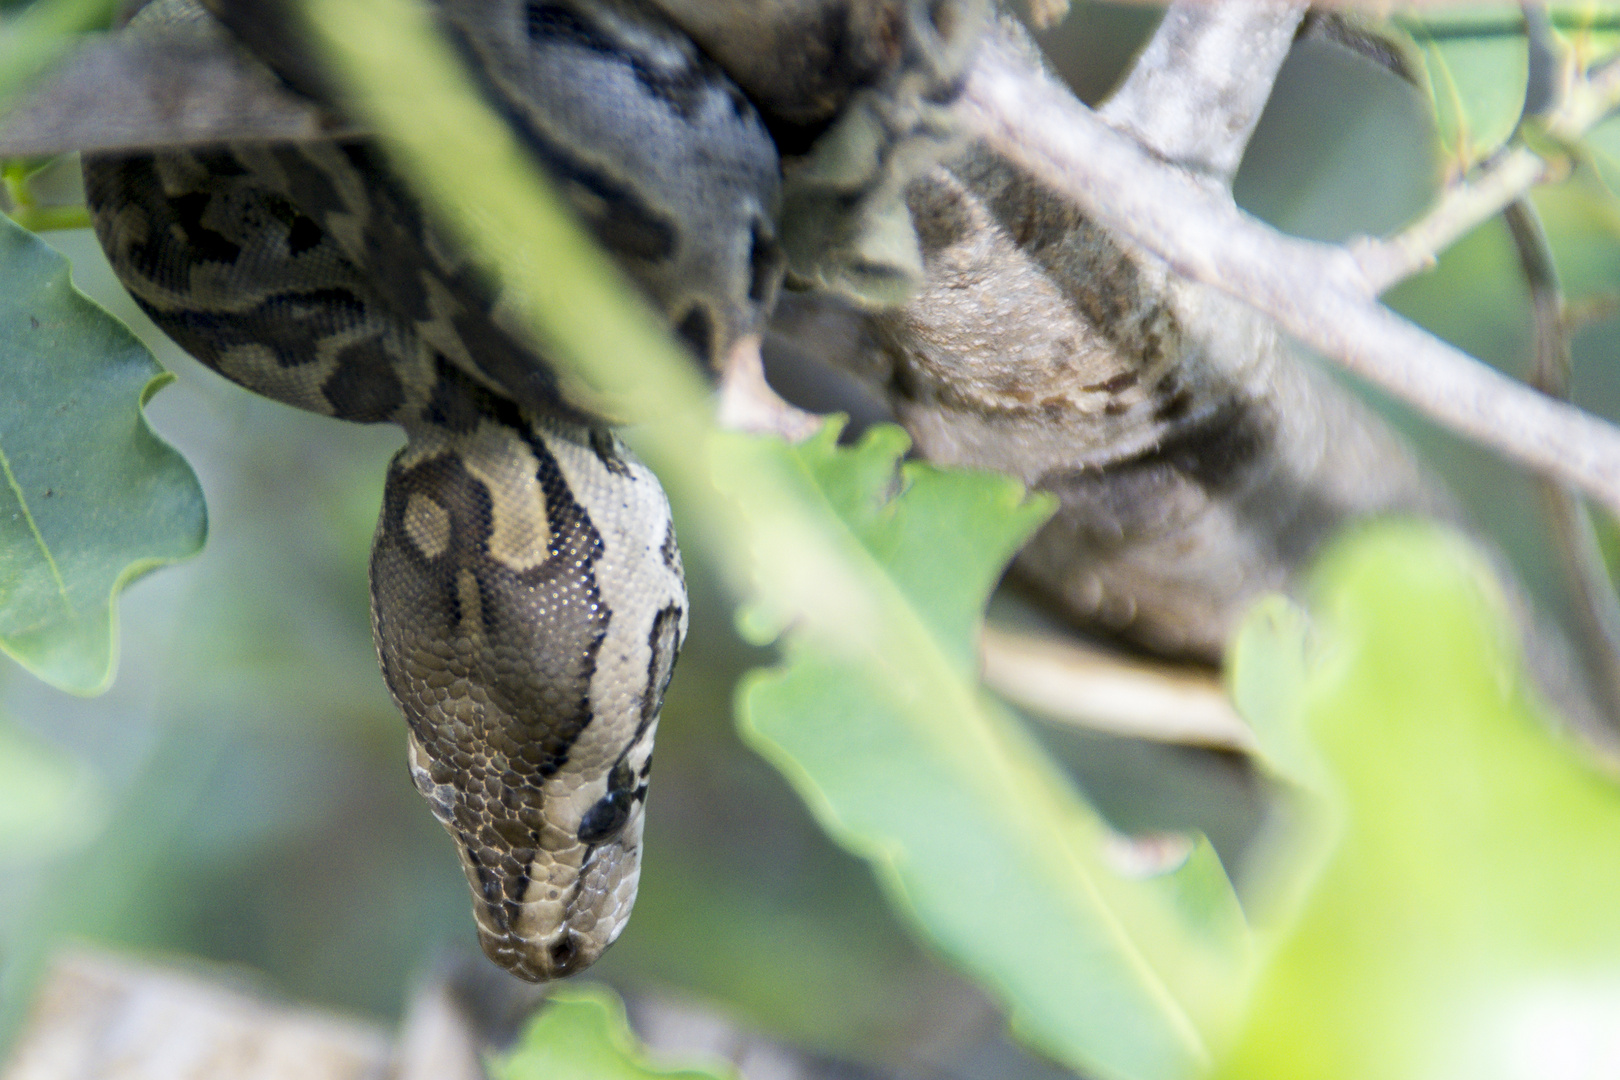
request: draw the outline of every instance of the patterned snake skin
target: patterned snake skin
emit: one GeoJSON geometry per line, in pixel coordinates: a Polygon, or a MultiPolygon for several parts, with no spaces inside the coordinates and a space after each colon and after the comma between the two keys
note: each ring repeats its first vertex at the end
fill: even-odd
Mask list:
{"type": "MultiPolygon", "coordinates": [[[[208,366],[249,389],[303,409],[348,420],[399,423],[409,440],[391,464],[370,564],[373,623],[384,676],[409,725],[409,766],[415,783],[456,843],[471,888],[480,940],[490,958],[527,980],[554,978],[588,967],[620,933],[634,898],[653,740],[664,692],[687,627],[686,593],[667,502],[656,480],[605,426],[572,401],[521,333],[503,324],[496,297],[366,142],[324,142],[85,158],[85,181],[98,235],[121,280],[158,325],[208,366]]],[[[632,0],[529,2],[442,0],[436,9],[447,32],[483,78],[483,91],[525,139],[594,232],[706,363],[714,366],[741,339],[758,332],[782,276],[772,229],[780,176],[775,146],[743,96],[650,8],[632,0]]],[[[196,0],[157,0],[130,28],[225,34],[196,0]]]]}

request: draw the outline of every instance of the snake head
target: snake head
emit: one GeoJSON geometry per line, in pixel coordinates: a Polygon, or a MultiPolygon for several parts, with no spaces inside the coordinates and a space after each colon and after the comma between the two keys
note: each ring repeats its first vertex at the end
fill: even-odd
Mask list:
{"type": "Polygon", "coordinates": [[[439,780],[449,771],[435,766],[413,734],[408,742],[411,777],[443,825],[454,838],[473,897],[473,909],[481,947],[490,960],[527,981],[545,981],[573,974],[593,964],[617,937],[628,920],[637,890],[646,783],[651,747],[650,731],[637,766],[627,754],[610,771],[606,793],[596,793],[597,785],[582,785],[578,799],[553,789],[545,814],[506,815],[499,796],[496,805],[439,780]],[[508,840],[516,822],[524,835],[516,845],[508,840]],[[524,818],[540,823],[536,830],[515,820],[524,818]]]}
{"type": "Polygon", "coordinates": [[[586,968],[614,941],[628,918],[639,876],[643,810],[659,712],[686,625],[687,598],[668,505],[654,477],[612,438],[536,421],[522,428],[484,416],[462,428],[420,427],[390,469],[372,560],[374,630],[386,682],[409,724],[409,768],[415,784],[455,843],[470,887],[481,944],[488,957],[522,978],[539,981],[586,968]]]}

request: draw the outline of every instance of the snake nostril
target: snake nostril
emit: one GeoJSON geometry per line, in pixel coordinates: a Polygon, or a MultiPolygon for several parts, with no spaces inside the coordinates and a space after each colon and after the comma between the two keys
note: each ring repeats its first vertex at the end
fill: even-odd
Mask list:
{"type": "Polygon", "coordinates": [[[560,974],[564,974],[570,966],[578,958],[578,944],[575,935],[568,932],[563,938],[553,943],[549,949],[549,956],[554,969],[560,974]]]}

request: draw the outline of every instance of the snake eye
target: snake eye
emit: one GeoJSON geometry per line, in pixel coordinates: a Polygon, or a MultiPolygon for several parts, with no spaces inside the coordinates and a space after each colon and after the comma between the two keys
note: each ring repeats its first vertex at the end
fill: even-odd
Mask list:
{"type": "Polygon", "coordinates": [[[608,792],[582,816],[577,835],[581,843],[598,844],[611,838],[621,830],[628,820],[635,798],[634,778],[627,763],[621,759],[610,776],[608,792]]]}
{"type": "Polygon", "coordinates": [[[608,839],[622,829],[628,819],[633,800],[629,791],[618,790],[611,791],[591,807],[581,819],[578,834],[579,841],[589,844],[598,844],[608,839]]]}

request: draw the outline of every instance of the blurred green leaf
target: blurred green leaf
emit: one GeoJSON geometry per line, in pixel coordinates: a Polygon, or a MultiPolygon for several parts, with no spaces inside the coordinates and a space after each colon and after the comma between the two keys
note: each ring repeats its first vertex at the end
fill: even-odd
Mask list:
{"type": "MultiPolygon", "coordinates": [[[[1571,303],[1578,303],[1593,296],[1610,296],[1620,290],[1620,205],[1619,188],[1604,185],[1592,170],[1581,169],[1567,182],[1536,187],[1532,194],[1556,258],[1562,286],[1571,303]]],[[[1620,125],[1615,128],[1616,151],[1620,151],[1620,125]]],[[[1620,169],[1620,155],[1613,162],[1620,169]]]]}
{"type": "MultiPolygon", "coordinates": [[[[782,666],[753,675],[739,690],[739,722],[746,739],[785,773],[836,840],[871,862],[895,902],[929,939],[1001,998],[1019,1035],[1058,1060],[1097,1076],[1147,1078],[1195,1076],[1207,1063],[1206,1044],[1223,1026],[1245,969],[1248,935],[1220,862],[1201,838],[1181,868],[1156,877],[1128,880],[1109,860],[1110,832],[1009,714],[982,695],[954,709],[933,709],[877,656],[854,656],[814,637],[789,634],[782,666]]],[[[837,449],[835,428],[798,447],[784,448],[897,587],[898,602],[910,605],[957,676],[971,677],[980,614],[1005,562],[1049,512],[1046,501],[1024,500],[1021,485],[1002,476],[944,471],[914,462],[894,472],[908,441],[896,428],[880,427],[851,449],[837,449]]]]}
{"type": "Polygon", "coordinates": [[[149,570],[196,554],[205,539],[206,517],[201,488],[186,461],[148,428],[141,408],[171,378],[127,328],[72,287],[67,261],[24,230],[0,216],[0,369],[0,469],[6,486],[0,490],[0,648],[50,684],[81,695],[101,691],[112,679],[116,652],[115,603],[120,589],[149,570]]]}
{"type": "Polygon", "coordinates": [[[726,1080],[734,1075],[730,1069],[665,1069],[647,1064],[643,1051],[629,1030],[621,1000],[610,990],[590,983],[552,990],[542,1011],[529,1023],[517,1047],[504,1057],[487,1062],[492,1080],[726,1080]]]}
{"type": "Polygon", "coordinates": [[[1303,789],[1320,792],[1323,787],[1323,764],[1304,727],[1301,706],[1308,621],[1302,610],[1282,596],[1269,596],[1262,599],[1249,614],[1228,649],[1226,671],[1232,699],[1240,714],[1247,720],[1255,739],[1256,755],[1272,773],[1303,789]]]}
{"type": "Polygon", "coordinates": [[[0,866],[10,861],[66,851],[89,839],[103,823],[106,806],[105,794],[81,763],[13,725],[0,721],[0,866]]]}
{"type": "Polygon", "coordinates": [[[1311,622],[1263,608],[1241,633],[1234,682],[1275,676],[1282,692],[1239,695],[1260,733],[1304,725],[1325,765],[1306,829],[1293,831],[1292,858],[1301,839],[1327,852],[1320,874],[1291,918],[1268,928],[1274,936],[1242,1036],[1218,1073],[1229,1077],[1517,1080],[1521,1078],[1614,1076],[1620,1069],[1620,921],[1613,916],[1620,877],[1620,790],[1553,734],[1524,674],[1506,604],[1484,560],[1462,541],[1429,525],[1391,524],[1366,530],[1335,547],[1315,574],[1311,622]]]}
{"type": "Polygon", "coordinates": [[[1421,59],[1420,79],[1433,107],[1447,177],[1459,177],[1505,142],[1516,129],[1523,106],[1528,76],[1528,48],[1520,12],[1512,7],[1486,6],[1452,9],[1426,8],[1421,20],[1399,20],[1392,32],[1407,35],[1413,47],[1409,52],[1421,59]],[[1515,32],[1503,33],[1504,25],[1519,27],[1515,32]]]}
{"type": "Polygon", "coordinates": [[[1571,59],[1578,70],[1586,70],[1620,50],[1620,5],[1610,0],[1586,0],[1582,2],[1552,5],[1548,10],[1554,28],[1572,52],[1571,59]]]}
{"type": "Polygon", "coordinates": [[[1592,163],[1611,197],[1620,197],[1620,117],[1614,117],[1594,127],[1583,141],[1583,146],[1590,152],[1592,163]]]}

